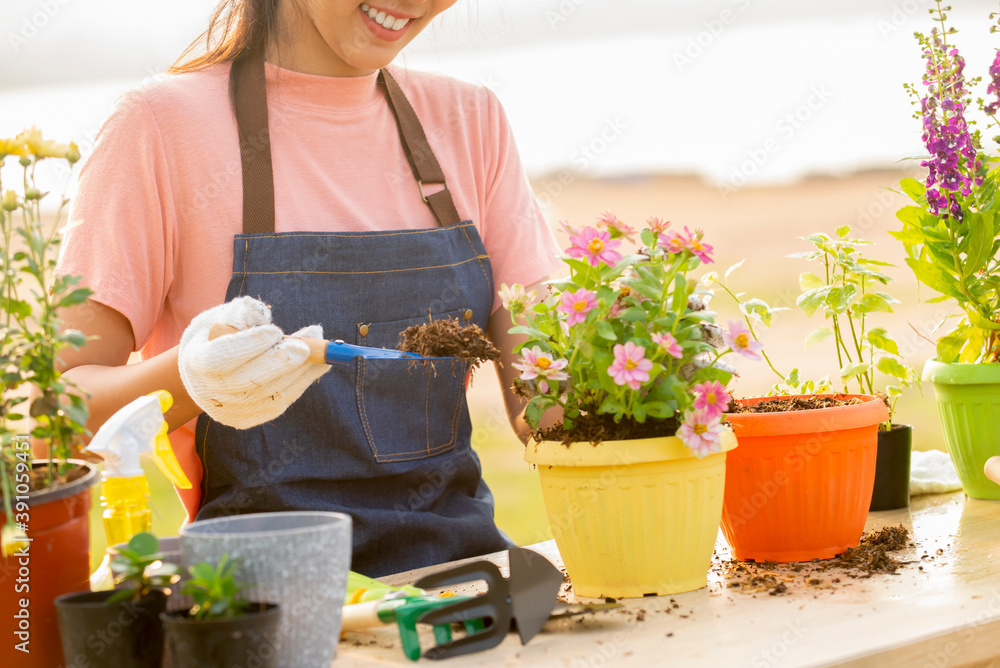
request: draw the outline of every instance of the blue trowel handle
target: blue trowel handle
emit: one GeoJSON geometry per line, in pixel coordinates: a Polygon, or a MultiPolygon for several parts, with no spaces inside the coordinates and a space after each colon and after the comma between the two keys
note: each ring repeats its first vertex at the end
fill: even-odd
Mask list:
{"type": "Polygon", "coordinates": [[[310,361],[317,361],[312,353],[314,342],[325,344],[324,359],[325,363],[331,365],[344,365],[349,363],[354,359],[360,357],[367,359],[421,359],[420,355],[389,349],[369,347],[349,344],[341,340],[322,341],[303,339],[310,347],[311,352],[310,361]]]}

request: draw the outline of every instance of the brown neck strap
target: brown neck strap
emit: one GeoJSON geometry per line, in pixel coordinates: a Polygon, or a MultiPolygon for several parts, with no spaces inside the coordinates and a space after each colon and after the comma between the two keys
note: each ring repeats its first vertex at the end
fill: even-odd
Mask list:
{"type": "MultiPolygon", "coordinates": [[[[274,185],[267,111],[264,60],[261,52],[257,50],[242,54],[234,60],[230,77],[230,95],[237,124],[242,168],[243,202],[243,233],[273,233],[275,216],[274,185]]],[[[441,226],[457,224],[460,220],[450,192],[447,188],[443,172],[430,147],[418,118],[396,81],[384,68],[379,72],[378,83],[385,88],[387,100],[395,118],[405,154],[423,197],[441,226]],[[424,185],[433,183],[446,185],[443,189],[430,195],[424,194],[424,185]]]]}

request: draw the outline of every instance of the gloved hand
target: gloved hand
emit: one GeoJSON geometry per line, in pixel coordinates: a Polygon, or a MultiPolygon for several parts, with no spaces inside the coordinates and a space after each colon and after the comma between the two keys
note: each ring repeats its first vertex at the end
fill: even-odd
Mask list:
{"type": "MultiPolygon", "coordinates": [[[[179,348],[178,364],[182,381],[191,398],[216,421],[238,429],[247,429],[278,417],[316,380],[329,370],[328,366],[307,361],[309,350],[305,343],[296,339],[283,337],[283,332],[271,322],[270,309],[263,303],[250,297],[241,297],[203,312],[194,318],[182,336],[179,348]],[[212,325],[220,322],[241,330],[209,341],[209,331],[212,325]]],[[[322,326],[314,325],[295,332],[292,336],[311,338],[323,338],[322,326]]]]}

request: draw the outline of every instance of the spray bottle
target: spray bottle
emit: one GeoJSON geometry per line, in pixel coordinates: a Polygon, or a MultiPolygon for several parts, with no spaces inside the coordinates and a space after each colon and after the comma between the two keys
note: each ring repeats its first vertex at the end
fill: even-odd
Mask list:
{"type": "MultiPolygon", "coordinates": [[[[133,401],[119,410],[100,428],[86,449],[101,455],[104,460],[101,488],[101,503],[108,546],[128,542],[135,534],[151,530],[151,513],[148,503],[149,487],[139,460],[140,455],[148,452],[167,478],[178,487],[188,489],[191,484],[181,468],[170,446],[167,434],[168,426],[163,416],[172,404],[172,396],[166,390],[159,390],[133,401]]],[[[103,562],[91,577],[91,587],[94,591],[114,587],[107,554],[103,562]]]]}

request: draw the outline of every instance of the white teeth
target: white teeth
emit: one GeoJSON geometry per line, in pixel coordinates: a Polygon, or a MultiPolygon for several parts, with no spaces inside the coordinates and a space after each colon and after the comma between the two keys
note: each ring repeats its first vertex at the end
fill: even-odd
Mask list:
{"type": "Polygon", "coordinates": [[[394,31],[399,30],[409,22],[409,18],[395,18],[383,11],[380,11],[365,4],[361,4],[361,10],[366,13],[374,21],[385,28],[394,31]]]}

